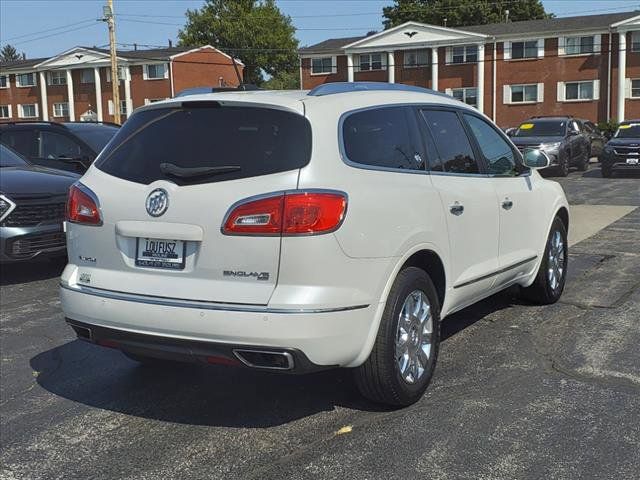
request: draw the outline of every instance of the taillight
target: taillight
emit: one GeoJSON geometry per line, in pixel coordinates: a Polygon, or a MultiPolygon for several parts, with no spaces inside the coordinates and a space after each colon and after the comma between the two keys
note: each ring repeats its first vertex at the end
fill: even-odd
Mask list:
{"type": "Polygon", "coordinates": [[[228,235],[284,236],[313,235],[332,232],[340,226],[346,213],[347,203],[347,195],[341,192],[327,191],[312,191],[286,192],[278,193],[254,200],[248,200],[237,205],[228,213],[221,232],[228,235]]]}
{"type": "Polygon", "coordinates": [[[66,210],[66,220],[69,222],[90,225],[102,225],[102,219],[95,195],[87,188],[82,185],[74,184],[69,191],[66,210]]]}

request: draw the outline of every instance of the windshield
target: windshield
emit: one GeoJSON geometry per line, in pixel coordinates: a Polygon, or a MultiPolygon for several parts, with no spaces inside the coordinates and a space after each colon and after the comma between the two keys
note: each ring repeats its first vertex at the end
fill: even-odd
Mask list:
{"type": "Polygon", "coordinates": [[[620,125],[613,138],[636,138],[636,139],[640,138],[640,123],[633,123],[631,124],[626,124],[620,125]]]}
{"type": "Polygon", "coordinates": [[[0,144],[0,167],[6,167],[25,166],[29,164],[16,153],[5,146],[0,144]]]}
{"type": "Polygon", "coordinates": [[[534,121],[521,124],[514,134],[515,137],[529,137],[552,136],[564,136],[566,127],[566,121],[550,121],[534,121]]]}
{"type": "Polygon", "coordinates": [[[297,169],[305,166],[309,162],[311,154],[311,128],[306,118],[299,114],[270,108],[221,106],[216,102],[186,102],[179,106],[143,110],[133,114],[96,161],[96,166],[104,172],[126,180],[146,184],[161,179],[168,180],[180,185],[206,183],[252,177],[297,169]]]}
{"type": "Polygon", "coordinates": [[[77,124],[71,125],[67,124],[67,126],[72,132],[89,146],[96,154],[100,152],[116,133],[118,132],[119,128],[115,126],[95,124],[77,124]]]}

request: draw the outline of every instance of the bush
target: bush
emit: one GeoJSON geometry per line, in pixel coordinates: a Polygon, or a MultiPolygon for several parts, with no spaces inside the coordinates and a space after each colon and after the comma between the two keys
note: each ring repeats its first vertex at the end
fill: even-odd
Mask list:
{"type": "Polygon", "coordinates": [[[599,122],[596,127],[608,138],[612,137],[618,128],[619,124],[616,120],[611,119],[605,122],[599,122]]]}

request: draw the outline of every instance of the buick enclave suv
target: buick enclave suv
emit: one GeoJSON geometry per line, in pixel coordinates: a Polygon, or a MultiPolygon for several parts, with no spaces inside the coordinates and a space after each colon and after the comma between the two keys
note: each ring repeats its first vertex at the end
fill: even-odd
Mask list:
{"type": "Polygon", "coordinates": [[[428,385],[437,359],[441,319],[509,286],[518,285],[527,297],[538,303],[555,303],[563,291],[567,268],[568,205],[560,185],[542,178],[535,170],[548,166],[549,158],[539,150],[526,150],[524,158],[506,136],[478,111],[444,95],[417,87],[369,83],[336,83],[305,91],[227,92],[179,97],[138,109],[69,194],[67,226],[69,262],[61,278],[62,305],[68,322],[81,339],[119,350],[145,365],[172,359],[298,373],[336,367],[352,368],[362,393],[375,401],[404,406],[419,399],[428,385]]]}

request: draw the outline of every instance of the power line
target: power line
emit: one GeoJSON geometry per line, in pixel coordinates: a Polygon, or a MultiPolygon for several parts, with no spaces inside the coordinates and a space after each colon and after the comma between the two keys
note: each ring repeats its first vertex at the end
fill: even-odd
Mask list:
{"type": "Polygon", "coordinates": [[[13,43],[13,45],[18,45],[28,43],[39,40],[55,36],[88,28],[93,27],[99,25],[96,23],[94,24],[89,24],[75,28],[57,32],[39,37],[18,42],[13,43]]]}
{"type": "MultiPolygon", "coordinates": [[[[353,31],[357,30],[364,31],[374,30],[380,26],[374,27],[368,26],[370,27],[344,27],[322,28],[294,28],[298,31],[337,31],[342,30],[349,31],[353,31]]],[[[128,22],[146,24],[164,25],[180,27],[184,27],[184,25],[180,24],[164,22],[160,22],[144,20],[124,19],[120,18],[120,22],[128,22]]]]}
{"type": "Polygon", "coordinates": [[[8,42],[12,40],[17,39],[23,38],[53,31],[75,26],[86,23],[91,22],[95,22],[96,20],[95,18],[83,20],[69,24],[59,26],[35,32],[33,32],[16,36],[5,39],[3,39],[3,42],[8,42]]]}

